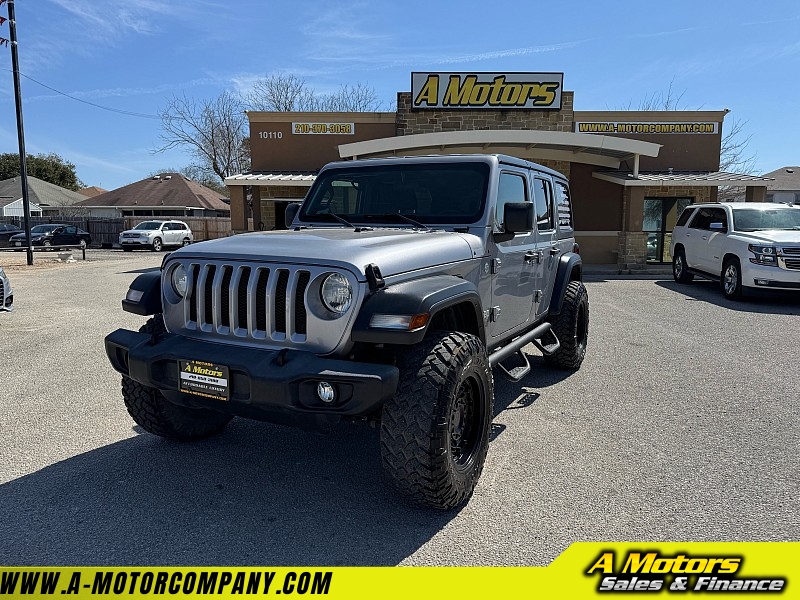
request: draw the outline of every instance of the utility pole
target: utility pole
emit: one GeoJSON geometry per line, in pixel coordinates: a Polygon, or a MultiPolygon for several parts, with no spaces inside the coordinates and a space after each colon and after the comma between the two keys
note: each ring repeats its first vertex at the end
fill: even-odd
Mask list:
{"type": "Polygon", "coordinates": [[[15,98],[18,139],[20,159],[20,171],[24,218],[24,226],[26,234],[27,258],[27,265],[33,265],[33,259],[30,226],[30,207],[28,191],[27,171],[22,109],[22,104],[19,69],[15,14],[15,0],[7,0],[10,31],[10,40],[15,98]]]}

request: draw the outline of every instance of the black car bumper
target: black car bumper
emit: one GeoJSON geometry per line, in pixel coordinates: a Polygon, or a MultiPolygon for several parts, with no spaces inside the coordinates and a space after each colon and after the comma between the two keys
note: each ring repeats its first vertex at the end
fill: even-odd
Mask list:
{"type": "Polygon", "coordinates": [[[148,334],[119,329],[105,337],[105,348],[112,365],[117,371],[147,386],[159,389],[169,401],[190,406],[200,406],[245,417],[313,428],[323,427],[344,417],[365,416],[376,412],[396,391],[400,371],[394,366],[321,358],[309,352],[286,350],[277,351],[215,344],[164,333],[155,340],[148,334]],[[198,361],[227,368],[227,399],[181,392],[180,361],[198,361]],[[321,382],[332,384],[336,395],[331,403],[324,402],[317,396],[317,386],[321,382]]]}

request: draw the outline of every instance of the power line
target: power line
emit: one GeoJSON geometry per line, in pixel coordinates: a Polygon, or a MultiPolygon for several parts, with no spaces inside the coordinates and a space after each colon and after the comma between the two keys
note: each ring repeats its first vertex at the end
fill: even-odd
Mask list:
{"type": "MultiPolygon", "coordinates": [[[[142,118],[155,119],[160,119],[159,115],[153,115],[123,110],[105,106],[81,99],[56,89],[20,72],[19,73],[20,75],[33,82],[45,88],[58,94],[79,102],[104,110],[120,114],[142,118]]],[[[12,72],[8,69],[2,69],[10,72],[12,72]]]]}

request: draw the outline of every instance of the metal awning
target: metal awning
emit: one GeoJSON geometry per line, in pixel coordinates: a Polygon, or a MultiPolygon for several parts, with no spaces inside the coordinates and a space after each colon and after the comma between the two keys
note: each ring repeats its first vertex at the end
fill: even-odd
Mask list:
{"type": "Polygon", "coordinates": [[[316,173],[311,171],[280,171],[276,172],[258,171],[249,172],[233,175],[225,178],[224,183],[227,186],[246,186],[250,185],[267,186],[289,186],[310,187],[316,177],[316,173]]]}
{"type": "Polygon", "coordinates": [[[627,187],[644,186],[687,186],[706,187],[729,186],[765,186],[774,179],[767,177],[718,171],[682,171],[668,170],[666,171],[642,171],[636,176],[631,171],[599,171],[593,173],[593,177],[627,187]]]}
{"type": "Polygon", "coordinates": [[[603,135],[555,131],[525,130],[472,130],[418,134],[392,137],[340,145],[339,152],[343,159],[394,156],[416,156],[429,154],[478,153],[507,154],[526,159],[545,159],[588,164],[618,169],[622,160],[632,159],[637,170],[640,155],[654,157],[658,155],[661,145],[644,141],[603,135]]]}

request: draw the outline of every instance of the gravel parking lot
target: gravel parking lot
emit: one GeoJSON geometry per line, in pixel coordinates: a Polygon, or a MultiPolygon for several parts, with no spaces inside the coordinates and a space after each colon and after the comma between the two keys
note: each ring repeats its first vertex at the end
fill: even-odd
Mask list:
{"type": "Polygon", "coordinates": [[[157,438],[136,428],[122,404],[118,378],[105,357],[102,337],[118,327],[137,328],[145,319],[121,311],[120,300],[136,274],[159,265],[163,254],[89,250],[87,260],[63,265],[38,252],[36,269],[24,267],[24,254],[0,254],[15,289],[16,311],[0,318],[0,564],[521,565],[546,565],[574,541],[603,540],[800,540],[800,466],[797,342],[800,337],[800,299],[772,298],[743,303],[728,303],[711,282],[679,287],[670,280],[589,280],[591,315],[589,354],[579,373],[550,372],[530,346],[534,372],[518,384],[496,377],[496,416],[487,465],[472,501],[457,514],[410,509],[384,493],[381,483],[377,430],[347,425],[328,437],[236,418],[222,435],[202,443],[179,444],[157,438]]]}

